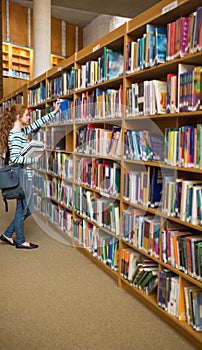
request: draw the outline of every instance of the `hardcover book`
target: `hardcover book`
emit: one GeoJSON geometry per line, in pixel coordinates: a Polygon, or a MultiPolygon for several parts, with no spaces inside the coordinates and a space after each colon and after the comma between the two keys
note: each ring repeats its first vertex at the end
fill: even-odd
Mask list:
{"type": "Polygon", "coordinates": [[[42,141],[32,140],[22,149],[21,154],[22,156],[35,157],[36,157],[42,154],[44,150],[44,143],[42,141]]]}
{"type": "Polygon", "coordinates": [[[166,62],[167,46],[167,28],[156,27],[155,30],[156,51],[155,56],[155,60],[156,64],[162,63],[166,62]]]}
{"type": "Polygon", "coordinates": [[[156,102],[156,108],[157,114],[161,114],[166,113],[167,99],[167,82],[158,80],[154,80],[153,83],[155,100],[156,102]]]}

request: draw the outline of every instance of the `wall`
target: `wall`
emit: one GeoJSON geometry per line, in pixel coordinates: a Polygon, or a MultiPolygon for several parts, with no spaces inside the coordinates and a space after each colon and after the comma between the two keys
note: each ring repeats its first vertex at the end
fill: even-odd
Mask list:
{"type": "Polygon", "coordinates": [[[118,27],[124,23],[128,20],[128,18],[105,15],[99,15],[89,24],[85,27],[83,29],[83,47],[84,47],[88,45],[94,41],[104,36],[104,35],[118,27]]]}
{"type": "Polygon", "coordinates": [[[107,15],[99,15],[89,24],[85,27],[83,29],[83,47],[85,47],[94,41],[102,37],[109,32],[111,16],[107,15]]]}
{"type": "MultiPolygon", "coordinates": [[[[22,45],[34,48],[33,47],[33,11],[32,9],[10,1],[2,0],[2,37],[4,41],[9,41],[18,45],[22,45]]],[[[55,54],[62,55],[62,54],[68,57],[74,54],[76,46],[76,33],[77,29],[75,25],[69,24],[69,23],[53,17],[51,17],[51,52],[55,54]],[[62,44],[62,25],[63,27],[65,22],[66,38],[66,42],[62,44]],[[62,46],[65,47],[65,52],[62,51],[62,46]]],[[[78,27],[78,49],[82,49],[82,29],[78,27]]]]}

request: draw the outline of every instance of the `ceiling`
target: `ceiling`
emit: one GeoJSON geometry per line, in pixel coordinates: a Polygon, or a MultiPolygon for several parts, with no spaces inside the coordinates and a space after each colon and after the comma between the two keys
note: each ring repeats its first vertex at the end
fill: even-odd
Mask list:
{"type": "MultiPolygon", "coordinates": [[[[52,0],[51,3],[52,4],[51,9],[52,16],[57,18],[62,19],[68,22],[79,26],[84,27],[92,21],[96,17],[101,14],[121,17],[132,18],[160,1],[161,0],[95,0],[77,0],[79,1],[71,0],[52,0]]],[[[12,1],[28,7],[32,7],[34,0],[10,0],[12,1]]]]}

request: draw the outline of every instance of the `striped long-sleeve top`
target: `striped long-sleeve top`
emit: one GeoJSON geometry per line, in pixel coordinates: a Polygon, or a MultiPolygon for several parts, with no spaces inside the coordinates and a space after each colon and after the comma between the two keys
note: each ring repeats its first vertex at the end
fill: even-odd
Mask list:
{"type": "MultiPolygon", "coordinates": [[[[29,165],[33,164],[37,162],[37,158],[35,157],[30,157],[25,155],[21,155],[22,150],[28,143],[27,136],[55,117],[55,114],[52,112],[38,119],[34,122],[27,126],[22,128],[21,131],[16,130],[13,128],[10,132],[8,138],[8,144],[10,155],[10,163],[29,165]]],[[[28,178],[31,178],[32,174],[32,172],[31,171],[27,171],[28,178]]]]}

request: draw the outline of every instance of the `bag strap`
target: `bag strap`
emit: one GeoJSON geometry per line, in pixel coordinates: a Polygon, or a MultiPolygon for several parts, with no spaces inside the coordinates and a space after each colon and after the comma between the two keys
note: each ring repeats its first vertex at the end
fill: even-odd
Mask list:
{"type": "MultiPolygon", "coordinates": [[[[8,203],[7,199],[4,199],[5,209],[6,212],[8,212],[8,203]]],[[[24,206],[23,199],[19,199],[21,200],[22,208],[23,210],[24,208],[24,206]]]]}
{"type": "Polygon", "coordinates": [[[6,212],[8,212],[8,204],[7,199],[4,199],[5,209],[6,212]]]}
{"type": "Polygon", "coordinates": [[[9,149],[6,153],[4,164],[6,165],[10,164],[9,163],[10,154],[9,149]]]}

